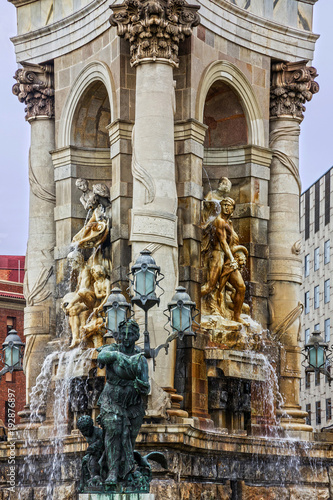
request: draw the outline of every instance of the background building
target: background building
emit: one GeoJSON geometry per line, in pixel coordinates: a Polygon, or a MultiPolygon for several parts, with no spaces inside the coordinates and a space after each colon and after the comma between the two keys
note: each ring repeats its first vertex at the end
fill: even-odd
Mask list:
{"type": "MultiPolygon", "coordinates": [[[[9,331],[14,328],[24,343],[23,327],[24,323],[23,319],[24,313],[25,300],[23,294],[23,287],[25,256],[0,256],[0,345],[1,347],[9,331]]],[[[25,400],[25,374],[21,371],[14,371],[13,373],[7,372],[0,380],[0,420],[7,426],[8,389],[15,390],[15,407],[16,413],[24,408],[25,400]]],[[[4,367],[1,362],[0,370],[4,367]]],[[[1,428],[0,430],[0,440],[1,438],[1,428]]]]}
{"type": "MultiPolygon", "coordinates": [[[[331,345],[331,328],[333,324],[333,302],[331,298],[332,273],[331,250],[333,243],[331,206],[332,180],[333,167],[332,167],[306,191],[301,196],[300,212],[302,243],[302,255],[304,275],[304,279],[302,287],[304,300],[304,312],[302,316],[301,340],[303,346],[308,340],[312,331],[318,330],[322,333],[322,337],[331,345]]],[[[304,366],[302,370],[301,399],[302,408],[309,413],[308,421],[316,430],[332,424],[332,390],[325,375],[311,373],[305,374],[304,366]]]]}

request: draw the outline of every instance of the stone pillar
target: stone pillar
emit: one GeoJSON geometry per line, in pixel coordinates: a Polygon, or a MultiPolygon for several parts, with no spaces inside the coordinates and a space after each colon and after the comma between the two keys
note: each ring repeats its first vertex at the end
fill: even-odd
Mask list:
{"type": "MultiPolygon", "coordinates": [[[[112,25],[117,26],[119,36],[123,36],[130,41],[131,65],[136,67],[136,106],[132,156],[133,194],[130,240],[132,247],[132,261],[134,262],[143,248],[151,249],[154,258],[165,276],[162,285],[165,292],[161,299],[160,309],[150,313],[149,329],[151,336],[151,345],[155,347],[165,341],[166,333],[164,329],[165,319],[162,312],[170,300],[178,283],[177,196],[175,173],[174,142],[174,121],[175,103],[173,73],[173,68],[178,66],[178,42],[192,33],[192,27],[199,24],[198,7],[188,5],[184,2],[170,5],[160,0],[139,2],[135,0],[130,4],[126,3],[112,7],[113,13],[110,19],[112,25]]],[[[154,378],[160,386],[174,388],[175,347],[173,342],[167,356],[161,351],[158,357],[154,378]]]]}
{"type": "Polygon", "coordinates": [[[300,301],[300,286],[302,282],[302,263],[300,258],[299,199],[301,191],[301,184],[299,176],[299,144],[300,124],[303,118],[304,102],[309,101],[319,88],[314,79],[317,75],[315,68],[306,67],[306,60],[299,63],[279,63],[272,66],[271,108],[270,127],[270,146],[273,153],[269,189],[270,218],[268,235],[269,245],[269,273],[268,277],[270,288],[270,329],[275,339],[281,342],[280,355],[280,390],[284,403],[278,413],[281,418],[281,425],[286,429],[311,431],[312,427],[305,425],[306,412],[301,411],[299,403],[299,380],[301,376],[301,354],[299,344],[300,315],[302,311],[302,305],[300,301]]]}
{"type": "Polygon", "coordinates": [[[131,261],[130,248],[128,244],[129,234],[129,228],[128,213],[132,206],[133,181],[131,170],[131,160],[132,146],[131,141],[132,135],[133,123],[125,120],[116,120],[107,127],[109,132],[112,166],[112,180],[111,191],[112,213],[113,221],[117,221],[117,225],[114,223],[111,231],[112,253],[112,268],[111,279],[112,285],[116,284],[120,285],[125,294],[128,287],[128,267],[123,264],[131,261]]]}
{"type": "Polygon", "coordinates": [[[45,346],[54,333],[55,323],[54,291],[55,287],[54,262],[55,230],[54,216],[55,196],[53,164],[50,153],[55,147],[53,70],[52,66],[44,66],[24,64],[22,68],[18,69],[15,75],[17,82],[13,87],[13,92],[26,106],[26,120],[31,124],[31,144],[29,158],[29,176],[30,190],[29,213],[29,233],[27,247],[24,292],[27,306],[24,313],[24,331],[26,336],[25,363],[27,402],[29,404],[29,395],[45,357],[45,346]]]}

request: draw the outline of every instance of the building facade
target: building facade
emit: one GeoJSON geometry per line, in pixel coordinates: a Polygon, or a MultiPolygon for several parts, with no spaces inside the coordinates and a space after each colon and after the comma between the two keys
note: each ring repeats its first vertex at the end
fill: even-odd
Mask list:
{"type": "MultiPolygon", "coordinates": [[[[332,270],[332,248],[333,244],[332,221],[332,182],[333,168],[331,168],[302,194],[300,205],[300,217],[302,240],[302,255],[304,279],[303,278],[302,292],[304,299],[304,312],[302,316],[301,341],[303,346],[308,341],[311,334],[314,330],[320,331],[323,338],[331,347],[331,333],[333,326],[333,304],[331,296],[331,288],[333,283],[332,270]]],[[[324,374],[306,373],[304,366],[302,370],[301,393],[301,400],[302,408],[308,412],[308,423],[318,430],[324,427],[332,425],[332,390],[328,383],[328,379],[324,374]]]]}
{"type": "MultiPolygon", "coordinates": [[[[24,313],[25,301],[23,293],[24,268],[25,260],[25,256],[0,256],[0,345],[1,347],[8,333],[11,329],[15,329],[24,343],[24,313]]],[[[0,419],[7,428],[8,424],[8,399],[15,399],[15,408],[16,412],[23,410],[26,398],[25,377],[23,371],[13,371],[12,373],[8,372],[1,377],[0,384],[0,419]]],[[[4,367],[1,363],[0,370],[4,367]]]]}

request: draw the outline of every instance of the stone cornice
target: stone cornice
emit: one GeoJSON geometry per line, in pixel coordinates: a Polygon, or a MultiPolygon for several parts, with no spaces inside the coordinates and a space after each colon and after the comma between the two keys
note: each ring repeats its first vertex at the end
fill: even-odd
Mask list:
{"type": "Polygon", "coordinates": [[[35,63],[52,60],[79,48],[83,46],[103,33],[109,28],[109,9],[108,0],[94,0],[82,9],[62,19],[51,24],[29,32],[12,37],[11,40],[15,47],[16,58],[19,63],[23,61],[35,63]]]}
{"type": "Polygon", "coordinates": [[[142,62],[160,60],[168,62],[174,66],[178,66],[178,56],[179,42],[184,40],[186,36],[191,36],[193,27],[198,25],[200,21],[199,15],[196,13],[200,6],[190,5],[184,0],[125,0],[124,4],[112,6],[113,13],[110,17],[110,24],[117,27],[118,35],[124,38],[130,42],[131,65],[135,66],[142,62]]]}
{"type": "MultiPolygon", "coordinates": [[[[316,40],[319,36],[310,32],[288,27],[268,19],[257,16],[240,8],[226,0],[199,0],[201,24],[213,32],[239,45],[276,59],[287,60],[312,59],[316,40]]],[[[15,47],[16,56],[18,62],[24,61],[37,63],[53,59],[81,47],[109,29],[109,2],[105,0],[95,0],[84,8],[65,18],[52,24],[33,31],[16,36],[11,39],[15,47]]]]}
{"type": "Polygon", "coordinates": [[[271,117],[287,116],[302,119],[305,110],[304,103],[311,100],[313,95],[319,91],[319,84],[313,80],[318,76],[316,69],[310,66],[306,66],[307,61],[300,61],[295,63],[277,63],[272,65],[271,91],[270,94],[270,113],[271,117]]]}
{"type": "Polygon", "coordinates": [[[53,67],[49,65],[44,66],[29,64],[24,64],[23,67],[18,69],[15,74],[14,79],[18,81],[12,88],[13,94],[17,96],[20,102],[25,104],[26,120],[30,120],[39,117],[43,117],[54,118],[54,95],[53,72],[53,67]]]}
{"type": "Polygon", "coordinates": [[[247,48],[274,58],[287,59],[291,60],[304,59],[312,60],[314,51],[314,45],[319,36],[311,32],[298,29],[280,24],[272,20],[258,16],[239,7],[226,0],[197,0],[201,8],[200,10],[201,24],[213,32],[222,36],[228,40],[247,48]]]}

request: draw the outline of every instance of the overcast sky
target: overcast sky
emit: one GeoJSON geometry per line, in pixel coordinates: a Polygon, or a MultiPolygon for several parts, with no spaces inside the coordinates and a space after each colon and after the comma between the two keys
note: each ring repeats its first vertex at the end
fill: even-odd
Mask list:
{"type": "MultiPolygon", "coordinates": [[[[16,35],[16,24],[15,7],[6,0],[2,0],[0,8],[0,65],[2,69],[0,81],[1,104],[0,109],[1,176],[0,191],[0,255],[25,255],[28,230],[28,151],[30,139],[30,125],[24,120],[24,105],[19,103],[17,98],[11,92],[11,88],[14,83],[13,77],[17,68],[13,46],[8,37],[16,35]]],[[[317,42],[315,57],[313,64],[317,69],[319,76],[317,80],[320,85],[320,92],[314,96],[311,102],[306,105],[307,109],[304,120],[301,126],[302,130],[300,144],[300,168],[303,190],[307,189],[314,181],[333,165],[331,146],[333,139],[332,128],[333,104],[332,95],[333,73],[333,31],[332,27],[333,9],[333,0],[319,0],[314,7],[314,32],[322,35],[317,42]]]]}

